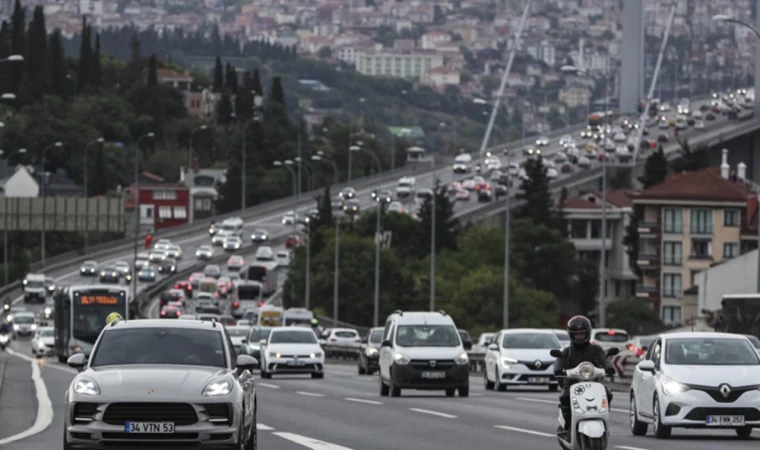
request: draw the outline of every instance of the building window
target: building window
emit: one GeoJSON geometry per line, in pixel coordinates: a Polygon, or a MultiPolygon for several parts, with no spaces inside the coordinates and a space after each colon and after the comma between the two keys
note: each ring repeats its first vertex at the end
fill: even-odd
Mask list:
{"type": "Polygon", "coordinates": [[[590,234],[591,239],[600,239],[601,237],[601,220],[592,220],[590,221],[591,227],[591,236],[590,234]]]}
{"type": "Polygon", "coordinates": [[[724,212],[724,226],[731,227],[737,227],[740,225],[740,221],[741,215],[739,209],[725,209],[724,212]]]}
{"type": "Polygon", "coordinates": [[[681,296],[682,292],[682,278],[681,274],[663,274],[663,284],[662,293],[663,297],[673,298],[681,296]]]}
{"type": "Polygon", "coordinates": [[[691,225],[690,229],[692,234],[712,234],[712,210],[708,209],[691,209],[691,225]]]}
{"type": "Polygon", "coordinates": [[[680,266],[682,263],[682,255],[683,251],[681,242],[673,241],[666,241],[663,245],[663,264],[667,265],[671,265],[680,266]]]}
{"type": "Polygon", "coordinates": [[[175,206],[174,209],[174,218],[177,219],[186,219],[187,217],[187,212],[186,207],[182,206],[175,206]]]}
{"type": "Polygon", "coordinates": [[[570,219],[570,232],[571,238],[576,239],[587,239],[587,221],[579,219],[570,219]]]}
{"type": "Polygon", "coordinates": [[[723,259],[730,259],[739,256],[740,252],[740,248],[739,243],[724,243],[723,254],[723,259]]]}
{"type": "Polygon", "coordinates": [[[177,192],[172,190],[157,190],[153,191],[153,199],[156,200],[176,200],[177,198],[177,192]]]}
{"type": "Polygon", "coordinates": [[[195,206],[195,210],[202,211],[206,211],[211,210],[211,199],[207,198],[196,198],[194,202],[195,206]]]}
{"type": "Polygon", "coordinates": [[[680,306],[664,306],[662,310],[662,320],[663,324],[668,325],[676,325],[682,323],[682,310],[680,306]]]}
{"type": "Polygon", "coordinates": [[[665,233],[678,234],[682,233],[682,210],[679,208],[665,208],[663,213],[664,231],[665,233]]]}
{"type": "Polygon", "coordinates": [[[690,257],[694,259],[712,259],[712,242],[708,240],[702,239],[694,239],[691,246],[692,248],[690,257]]]}
{"type": "Polygon", "coordinates": [[[159,206],[159,218],[162,219],[168,219],[172,218],[172,207],[170,206],[159,206]]]}

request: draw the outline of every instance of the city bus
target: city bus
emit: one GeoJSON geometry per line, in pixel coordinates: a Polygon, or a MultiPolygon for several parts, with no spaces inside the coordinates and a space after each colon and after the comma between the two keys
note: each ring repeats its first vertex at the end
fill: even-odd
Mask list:
{"type": "Polygon", "coordinates": [[[70,356],[77,353],[89,354],[100,333],[106,324],[106,317],[115,311],[127,319],[129,302],[128,288],[123,286],[93,284],[95,285],[74,285],[61,287],[54,292],[54,319],[55,351],[59,361],[65,363],[70,356]]]}
{"type": "Polygon", "coordinates": [[[244,280],[259,282],[263,287],[262,295],[268,297],[278,290],[278,262],[269,262],[257,261],[242,268],[239,274],[240,278],[244,280]]]}

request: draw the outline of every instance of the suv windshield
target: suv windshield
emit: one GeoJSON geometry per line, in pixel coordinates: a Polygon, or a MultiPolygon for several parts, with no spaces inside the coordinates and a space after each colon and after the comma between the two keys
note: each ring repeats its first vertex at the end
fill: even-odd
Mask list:
{"type": "Polygon", "coordinates": [[[45,284],[41,281],[27,281],[26,286],[28,288],[42,288],[44,285],[45,284]]]}
{"type": "Polygon", "coordinates": [[[672,365],[759,365],[760,361],[757,353],[748,341],[742,339],[720,338],[678,338],[668,340],[666,345],[665,362],[672,365]]]}
{"type": "Polygon", "coordinates": [[[509,334],[505,335],[502,344],[503,347],[509,349],[556,349],[561,347],[555,335],[536,333],[521,333],[519,334],[509,334]]]}
{"type": "Polygon", "coordinates": [[[382,341],[383,334],[384,330],[382,329],[373,330],[369,337],[368,342],[371,343],[381,343],[382,341]]]}
{"type": "Polygon", "coordinates": [[[270,344],[288,343],[297,344],[316,344],[317,342],[316,337],[311,330],[304,331],[288,330],[286,331],[278,331],[271,334],[270,344]]]}
{"type": "Polygon", "coordinates": [[[38,336],[43,337],[52,337],[54,336],[54,332],[53,328],[44,328],[39,331],[38,336]]]}
{"type": "Polygon", "coordinates": [[[747,335],[748,338],[752,344],[756,349],[760,350],[760,339],[759,339],[756,337],[751,335],[747,335]]]}
{"type": "Polygon", "coordinates": [[[250,335],[248,340],[252,343],[258,343],[262,339],[268,339],[271,332],[271,328],[253,328],[250,335]]]}
{"type": "Polygon", "coordinates": [[[115,365],[156,365],[182,365],[226,367],[225,355],[222,334],[217,331],[189,328],[147,328],[139,328],[110,330],[104,333],[97,348],[94,350],[90,365],[92,367],[115,365]]]}
{"type": "Polygon", "coordinates": [[[17,316],[15,317],[14,318],[14,322],[18,324],[33,324],[35,320],[33,316],[17,316]]]}
{"type": "Polygon", "coordinates": [[[455,347],[461,344],[458,332],[452,325],[400,325],[396,335],[396,344],[402,347],[455,347]]]}

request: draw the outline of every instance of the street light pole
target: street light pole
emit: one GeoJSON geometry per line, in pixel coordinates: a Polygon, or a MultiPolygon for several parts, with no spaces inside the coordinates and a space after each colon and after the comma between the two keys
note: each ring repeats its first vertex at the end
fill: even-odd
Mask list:
{"type": "Polygon", "coordinates": [[[434,179],[433,192],[433,196],[431,200],[431,252],[430,275],[430,310],[431,312],[435,310],[435,298],[436,278],[435,280],[436,272],[436,223],[436,198],[439,189],[437,175],[435,171],[435,154],[433,154],[432,163],[434,168],[433,181],[434,179]]]}
{"type": "Polygon", "coordinates": [[[86,201],[85,206],[85,222],[84,245],[85,254],[87,253],[89,240],[90,217],[89,216],[89,202],[88,179],[88,173],[89,169],[88,164],[88,156],[90,145],[103,144],[105,139],[99,138],[93,141],[92,141],[85,146],[84,153],[84,197],[86,201]]]}
{"type": "MultiPolygon", "coordinates": [[[[334,268],[333,317],[333,324],[336,325],[338,321],[339,291],[339,264],[340,228],[340,217],[334,217],[335,223],[335,234],[334,257],[334,268]]],[[[338,181],[339,173],[337,165],[333,160],[327,158],[322,155],[318,154],[312,156],[312,160],[317,161],[326,161],[332,166],[333,170],[334,184],[337,185],[338,181]]]]}
{"type": "Polygon", "coordinates": [[[134,151],[134,188],[133,192],[135,209],[135,218],[134,233],[132,275],[132,297],[131,301],[135,300],[137,296],[137,265],[136,267],[140,232],[140,222],[141,218],[140,211],[139,171],[139,160],[140,146],[143,139],[152,138],[155,136],[153,132],[146,133],[136,141],[134,151]]]}
{"type": "Polygon", "coordinates": [[[41,235],[41,258],[42,266],[45,267],[46,255],[46,224],[47,220],[46,213],[46,204],[45,189],[47,182],[44,164],[47,151],[53,148],[62,148],[62,142],[55,142],[43,150],[41,157],[41,189],[43,204],[43,210],[42,215],[43,219],[41,235]]]}
{"type": "Polygon", "coordinates": [[[201,125],[201,126],[191,131],[189,139],[188,153],[188,157],[187,174],[191,171],[193,160],[193,138],[195,133],[199,131],[206,130],[208,125],[201,125]]]}
{"type": "Polygon", "coordinates": [[[606,158],[602,160],[602,203],[601,248],[599,274],[599,319],[598,323],[600,328],[605,328],[606,324],[606,261],[607,219],[607,161],[606,158]]]}
{"type": "MultiPolygon", "coordinates": [[[[8,285],[9,280],[8,259],[8,215],[6,214],[4,230],[3,236],[4,252],[4,285],[8,285]]],[[[5,169],[8,164],[13,156],[17,154],[26,154],[26,148],[22,148],[12,153],[5,158],[6,164],[3,168],[3,178],[5,178],[5,169]]]]}
{"type": "MultiPolygon", "coordinates": [[[[511,176],[508,180],[506,200],[505,223],[505,253],[504,260],[503,315],[503,329],[509,329],[509,324],[510,282],[510,250],[511,246],[510,237],[511,211],[511,189],[512,179],[511,176]]],[[[508,149],[507,158],[507,165],[509,171],[512,151],[508,149]]]]}

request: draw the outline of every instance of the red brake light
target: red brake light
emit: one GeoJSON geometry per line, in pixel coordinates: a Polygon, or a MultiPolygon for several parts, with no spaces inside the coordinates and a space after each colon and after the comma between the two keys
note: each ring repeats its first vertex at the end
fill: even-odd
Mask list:
{"type": "Polygon", "coordinates": [[[258,301],[258,306],[261,307],[265,304],[264,303],[260,301],[259,303],[258,301]]]}
{"type": "Polygon", "coordinates": [[[233,308],[237,309],[238,308],[240,304],[239,301],[234,301],[233,304],[233,308]]]}
{"type": "Polygon", "coordinates": [[[626,346],[627,350],[632,351],[634,350],[634,345],[632,343],[628,343],[630,344],[626,344],[628,345],[626,346]]]}
{"type": "Polygon", "coordinates": [[[180,312],[179,310],[177,313],[177,316],[181,316],[182,314],[181,310],[180,312]]]}
{"type": "Polygon", "coordinates": [[[331,342],[335,342],[338,341],[334,338],[331,338],[330,341],[331,342]]]}
{"type": "Polygon", "coordinates": [[[166,315],[166,311],[161,311],[160,315],[163,316],[165,316],[166,315]]]}
{"type": "Polygon", "coordinates": [[[616,335],[616,332],[614,330],[610,330],[606,333],[609,335],[616,335]]]}

